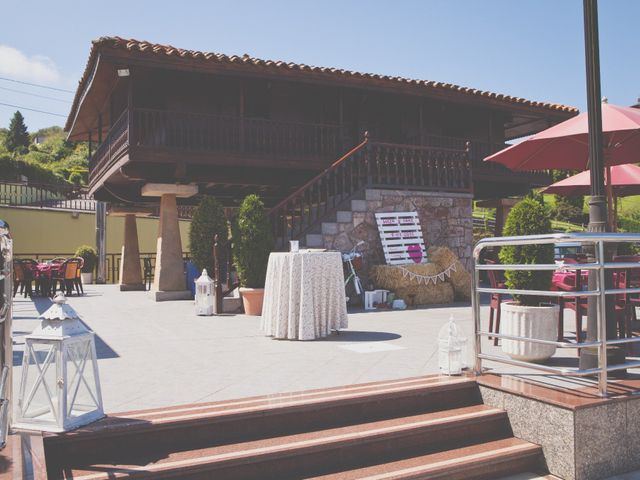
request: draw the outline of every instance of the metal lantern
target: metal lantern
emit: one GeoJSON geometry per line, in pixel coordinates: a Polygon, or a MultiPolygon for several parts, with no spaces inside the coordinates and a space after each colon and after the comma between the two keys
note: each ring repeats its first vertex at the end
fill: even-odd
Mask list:
{"type": "Polygon", "coordinates": [[[214,281],[209,277],[206,269],[203,269],[201,276],[195,281],[196,290],[195,297],[196,314],[209,316],[214,314],[214,301],[215,297],[214,292],[214,281]]]}
{"type": "Polygon", "coordinates": [[[467,343],[467,339],[459,334],[459,329],[451,317],[448,323],[443,326],[440,330],[438,339],[439,357],[439,367],[442,374],[449,375],[461,375],[462,369],[466,367],[465,362],[467,343]]]}
{"type": "Polygon", "coordinates": [[[95,346],[94,334],[82,323],[77,314],[66,302],[64,294],[58,294],[53,300],[54,304],[40,316],[41,324],[29,335],[25,337],[25,347],[22,365],[22,376],[18,402],[17,416],[14,427],[54,432],[62,432],[82,426],[104,417],[95,346]]]}

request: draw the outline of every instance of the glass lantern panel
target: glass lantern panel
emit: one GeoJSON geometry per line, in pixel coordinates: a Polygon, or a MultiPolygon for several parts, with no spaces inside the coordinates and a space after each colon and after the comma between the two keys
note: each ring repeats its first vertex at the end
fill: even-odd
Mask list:
{"type": "Polygon", "coordinates": [[[19,416],[26,421],[32,421],[58,423],[59,411],[59,402],[58,395],[61,390],[58,381],[62,379],[61,365],[59,361],[60,355],[58,342],[47,343],[36,343],[27,339],[25,346],[21,387],[19,401],[19,416]]]}
{"type": "Polygon", "coordinates": [[[65,357],[67,372],[67,417],[70,419],[95,411],[99,406],[93,360],[93,343],[90,337],[85,340],[71,343],[65,345],[65,357]]]}

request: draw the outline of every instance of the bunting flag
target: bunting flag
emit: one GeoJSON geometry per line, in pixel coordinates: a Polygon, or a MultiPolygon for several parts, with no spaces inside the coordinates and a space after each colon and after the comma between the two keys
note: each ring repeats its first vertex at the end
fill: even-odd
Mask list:
{"type": "Polygon", "coordinates": [[[403,278],[409,278],[410,280],[415,281],[419,284],[429,285],[431,283],[435,284],[439,281],[443,282],[445,279],[450,277],[452,272],[456,272],[455,262],[448,267],[443,271],[437,274],[431,275],[423,275],[412,272],[405,267],[400,265],[395,267],[402,271],[403,278]]]}

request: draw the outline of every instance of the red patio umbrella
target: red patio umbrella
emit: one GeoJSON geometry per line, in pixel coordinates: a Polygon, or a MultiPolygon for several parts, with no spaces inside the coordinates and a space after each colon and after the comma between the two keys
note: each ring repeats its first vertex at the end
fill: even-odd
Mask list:
{"type": "MultiPolygon", "coordinates": [[[[611,189],[613,197],[614,212],[613,213],[613,222],[614,228],[617,224],[617,198],[632,195],[640,195],[640,167],[632,164],[626,164],[624,165],[616,165],[607,170],[605,177],[605,182],[611,189]]],[[[549,186],[542,190],[543,193],[555,194],[566,196],[589,195],[590,191],[590,171],[588,170],[557,182],[549,186]]]]}
{"type": "MultiPolygon", "coordinates": [[[[589,167],[588,130],[588,113],[582,113],[572,118],[530,137],[526,140],[489,156],[484,160],[499,162],[514,171],[552,169],[585,170],[589,167]]],[[[605,164],[610,166],[615,165],[640,162],[640,109],[607,104],[605,100],[602,104],[602,123],[605,164]]]]}
{"type": "MultiPolygon", "coordinates": [[[[485,161],[496,161],[515,171],[553,169],[578,170],[587,170],[589,166],[588,121],[587,113],[583,113],[539,133],[518,144],[514,145],[485,158],[485,161]]],[[[640,109],[607,104],[605,99],[601,105],[604,158],[607,169],[614,165],[640,162],[640,109]]],[[[609,209],[612,214],[613,196],[612,189],[608,187],[609,209]]]]}

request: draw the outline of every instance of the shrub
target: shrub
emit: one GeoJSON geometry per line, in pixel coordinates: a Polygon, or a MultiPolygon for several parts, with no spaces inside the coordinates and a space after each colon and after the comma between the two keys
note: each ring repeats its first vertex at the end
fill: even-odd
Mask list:
{"type": "MultiPolygon", "coordinates": [[[[548,210],[545,206],[530,198],[526,198],[514,206],[507,217],[503,232],[504,236],[518,236],[551,233],[551,223],[548,210]]],[[[540,244],[514,246],[512,245],[501,247],[499,257],[502,264],[552,264],[554,260],[554,249],[552,244],[541,245],[540,244]]],[[[549,290],[551,286],[552,271],[530,271],[505,271],[507,288],[527,290],[549,290]]],[[[543,297],[524,295],[514,295],[514,299],[522,305],[535,306],[546,299],[543,297]]]]}
{"type": "Polygon", "coordinates": [[[252,194],[246,197],[240,206],[234,226],[233,238],[234,260],[238,273],[241,286],[249,288],[263,288],[264,286],[269,255],[274,245],[270,221],[263,203],[257,195],[252,194]]]}
{"type": "Polygon", "coordinates": [[[95,248],[87,245],[83,245],[78,247],[74,256],[83,258],[84,264],[82,270],[83,273],[91,273],[94,271],[97,261],[97,252],[95,248]]]}
{"type": "MultiPolygon", "coordinates": [[[[554,215],[557,220],[577,224],[582,224],[584,218],[582,206],[578,207],[575,202],[568,201],[563,198],[557,198],[554,215]]],[[[582,197],[575,197],[582,201],[582,197]]]]}
{"type": "Polygon", "coordinates": [[[228,225],[222,205],[214,198],[209,196],[203,196],[199,204],[194,212],[189,233],[191,257],[199,271],[206,268],[211,276],[213,276],[213,250],[214,238],[216,234],[218,235],[220,259],[224,266],[228,242],[228,225]]]}

